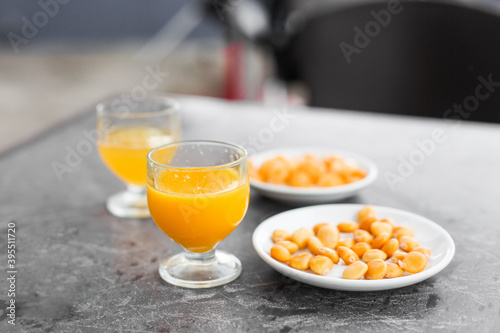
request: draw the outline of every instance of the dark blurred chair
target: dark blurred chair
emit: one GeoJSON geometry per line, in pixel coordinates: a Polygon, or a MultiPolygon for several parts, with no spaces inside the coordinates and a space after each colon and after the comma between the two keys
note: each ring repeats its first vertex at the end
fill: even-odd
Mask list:
{"type": "MultiPolygon", "coordinates": [[[[464,6],[460,4],[419,2],[401,2],[402,12],[391,17],[391,22],[372,38],[370,43],[357,54],[351,54],[352,63],[348,63],[340,47],[342,41],[354,46],[355,26],[364,31],[366,23],[375,19],[370,11],[387,10],[388,1],[328,10],[324,8],[309,13],[298,8],[294,8],[302,17],[302,24],[298,24],[285,43],[279,43],[275,50],[276,61],[279,76],[286,81],[302,81],[308,88],[311,95],[310,104],[314,106],[435,117],[459,117],[463,119],[500,123],[500,17],[494,5],[485,8],[464,6]],[[474,107],[476,88],[480,85],[479,76],[487,80],[490,76],[499,86],[486,98],[478,99],[479,105],[474,107]],[[465,108],[461,115],[447,110],[466,101],[468,109],[478,109],[469,113],[465,108]]],[[[488,90],[484,87],[479,89],[480,96],[485,96],[488,90]]],[[[294,21],[301,21],[300,16],[294,21]]]]}

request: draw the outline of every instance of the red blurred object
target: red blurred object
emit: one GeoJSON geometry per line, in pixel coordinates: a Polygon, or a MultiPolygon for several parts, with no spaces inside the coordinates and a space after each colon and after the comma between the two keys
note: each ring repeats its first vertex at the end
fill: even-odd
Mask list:
{"type": "Polygon", "coordinates": [[[224,98],[228,100],[243,100],[246,98],[245,93],[245,80],[244,76],[245,48],[244,42],[239,41],[229,44],[225,49],[224,54],[225,58],[224,79],[224,98]]]}

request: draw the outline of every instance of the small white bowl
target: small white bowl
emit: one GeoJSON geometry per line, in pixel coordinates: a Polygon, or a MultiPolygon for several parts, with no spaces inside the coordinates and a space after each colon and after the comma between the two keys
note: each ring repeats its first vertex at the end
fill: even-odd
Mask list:
{"type": "Polygon", "coordinates": [[[303,188],[284,185],[278,185],[264,182],[250,178],[251,187],[264,196],[283,202],[290,204],[315,204],[333,202],[338,201],[353,196],[372,183],[377,178],[378,170],[375,164],[368,159],[357,154],[324,148],[289,148],[287,149],[279,149],[267,151],[255,154],[250,157],[255,167],[258,167],[267,160],[276,156],[281,155],[290,158],[296,158],[301,157],[307,154],[312,154],[320,158],[331,155],[338,155],[342,157],[347,161],[353,162],[367,173],[366,177],[358,181],[344,185],[329,187],[319,187],[303,188]]]}

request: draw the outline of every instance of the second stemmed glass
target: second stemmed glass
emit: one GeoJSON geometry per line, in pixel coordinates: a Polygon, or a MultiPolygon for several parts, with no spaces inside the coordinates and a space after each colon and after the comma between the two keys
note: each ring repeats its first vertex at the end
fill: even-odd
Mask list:
{"type": "Polygon", "coordinates": [[[161,277],[169,283],[187,288],[206,288],[225,284],[237,278],[241,272],[241,263],[234,255],[214,249],[218,243],[228,236],[239,224],[245,215],[249,201],[249,184],[247,170],[247,154],[244,148],[228,143],[208,141],[184,141],[163,146],[152,150],[148,155],[148,179],[147,190],[148,204],[151,216],[160,229],[174,241],[183,247],[185,251],[161,262],[159,269],[161,277]]]}
{"type": "Polygon", "coordinates": [[[128,99],[120,98],[98,104],[96,108],[97,112],[97,127],[99,135],[98,146],[101,158],[111,171],[127,185],[127,190],[109,198],[106,206],[113,215],[126,218],[142,218],[150,216],[147,206],[146,193],[146,171],[147,155],[150,150],[155,147],[180,140],[179,104],[170,98],[160,97],[148,97],[139,101],[133,101],[128,99]]]}

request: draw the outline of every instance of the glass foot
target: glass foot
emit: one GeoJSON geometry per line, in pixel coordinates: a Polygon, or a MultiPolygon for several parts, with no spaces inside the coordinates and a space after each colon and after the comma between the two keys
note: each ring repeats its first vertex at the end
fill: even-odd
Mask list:
{"type": "Polygon", "coordinates": [[[159,270],[160,276],[167,282],[177,286],[189,288],[210,288],[226,284],[234,280],[240,275],[242,270],[241,263],[237,257],[224,251],[213,250],[209,252],[200,254],[189,252],[181,253],[164,260],[160,263],[159,270]]]}
{"type": "Polygon", "coordinates": [[[123,218],[146,218],[151,216],[148,209],[147,202],[146,192],[145,188],[128,186],[128,190],[114,195],[110,197],[107,201],[106,206],[109,212],[115,216],[123,218]]]}

